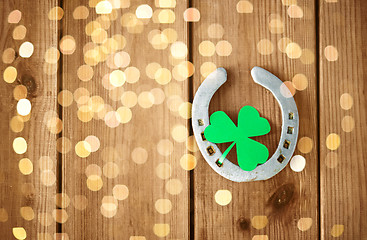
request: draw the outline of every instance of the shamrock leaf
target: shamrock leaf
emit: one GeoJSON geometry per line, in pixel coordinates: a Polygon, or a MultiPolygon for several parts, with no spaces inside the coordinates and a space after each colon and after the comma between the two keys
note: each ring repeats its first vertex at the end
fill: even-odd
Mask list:
{"type": "Polygon", "coordinates": [[[261,117],[256,109],[251,106],[245,106],[241,108],[238,117],[238,125],[237,127],[224,111],[220,111],[214,112],[210,117],[210,125],[205,129],[204,134],[207,140],[214,143],[218,143],[233,142],[228,149],[224,152],[219,161],[222,162],[226,156],[236,143],[237,157],[239,166],[246,171],[252,171],[259,164],[265,163],[269,155],[268,149],[262,144],[249,138],[252,137],[264,135],[270,132],[270,124],[266,119],[261,117]]]}

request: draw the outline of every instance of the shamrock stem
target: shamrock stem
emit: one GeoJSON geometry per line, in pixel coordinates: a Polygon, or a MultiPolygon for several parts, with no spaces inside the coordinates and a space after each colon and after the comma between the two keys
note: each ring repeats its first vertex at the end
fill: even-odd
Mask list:
{"type": "Polygon", "coordinates": [[[235,144],[235,142],[233,142],[224,152],[220,158],[219,159],[219,163],[222,164],[227,155],[234,146],[235,144]]]}

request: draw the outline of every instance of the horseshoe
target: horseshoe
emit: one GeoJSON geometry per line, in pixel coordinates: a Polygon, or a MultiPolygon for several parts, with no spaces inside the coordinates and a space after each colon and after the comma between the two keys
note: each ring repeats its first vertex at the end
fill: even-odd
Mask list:
{"type": "Polygon", "coordinates": [[[287,87],[281,90],[283,82],[273,74],[259,67],[254,67],[251,71],[251,76],[256,83],[266,88],[274,95],[280,106],[282,114],[282,125],[280,142],[274,154],[263,164],[259,165],[252,171],[245,171],[225,158],[223,162],[218,161],[222,154],[217,145],[206,140],[204,136],[204,130],[209,124],[209,107],[210,101],[214,94],[227,80],[227,71],[223,68],[218,68],[207,77],[200,86],[197,91],[194,98],[192,108],[192,123],[194,135],[200,151],[207,162],[218,174],[227,179],[236,182],[246,182],[264,180],[271,178],[283,169],[288,163],[295,150],[298,136],[299,126],[299,118],[297,106],[287,87]]]}

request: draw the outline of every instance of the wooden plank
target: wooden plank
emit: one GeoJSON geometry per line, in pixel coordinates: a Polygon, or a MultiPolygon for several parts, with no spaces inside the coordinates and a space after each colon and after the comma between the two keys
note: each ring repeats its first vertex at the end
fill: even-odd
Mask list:
{"type": "MultiPolygon", "coordinates": [[[[297,1],[222,1],[194,0],[192,5],[201,12],[201,21],[193,24],[193,62],[197,68],[194,77],[194,93],[213,65],[226,68],[228,73],[228,81],[214,96],[211,103],[210,114],[218,110],[225,111],[236,124],[238,111],[245,105],[250,105],[258,109],[261,115],[269,120],[272,130],[268,135],[255,139],[268,146],[271,157],[277,146],[280,136],[281,120],[279,107],[273,96],[266,90],[253,82],[249,71],[255,66],[260,66],[272,72],[285,82],[300,89],[295,95],[300,115],[300,130],[298,147],[294,154],[305,156],[307,163],[303,172],[293,172],[289,166],[268,181],[241,183],[231,182],[216,174],[207,164],[200,154],[197,154],[198,162],[194,175],[195,197],[195,239],[314,239],[318,237],[318,165],[317,161],[318,149],[318,137],[317,102],[316,57],[315,8],[313,1],[298,1],[298,6],[285,6],[297,1]],[[223,207],[216,202],[225,203],[227,197],[232,201],[223,207]],[[289,38],[293,44],[282,43],[282,38],[289,38]],[[230,43],[232,50],[226,44],[223,40],[230,43]]],[[[232,150],[228,158],[236,162],[235,150],[232,150]]],[[[219,146],[223,152],[229,144],[219,146]]]]}
{"type": "MultiPolygon", "coordinates": [[[[63,35],[65,39],[75,39],[76,49],[71,55],[63,54],[63,90],[74,95],[74,102],[68,107],[64,103],[63,116],[65,128],[62,134],[66,141],[71,143],[69,150],[62,155],[63,163],[62,188],[73,203],[66,209],[69,219],[63,226],[62,232],[68,235],[69,239],[126,239],[135,240],[163,238],[168,239],[188,239],[188,203],[189,185],[188,172],[180,168],[180,159],[186,152],[184,130],[188,128],[188,120],[181,117],[177,111],[177,103],[187,101],[188,85],[187,81],[170,80],[166,77],[158,78],[162,85],[154,80],[154,62],[172,72],[173,67],[169,61],[171,44],[166,43],[177,34],[177,40],[187,44],[187,28],[181,14],[186,7],[186,1],[159,1],[165,3],[175,3],[171,8],[158,8],[158,1],[147,1],[154,11],[152,19],[140,20],[135,17],[135,12],[139,4],[135,1],[110,1],[123,4],[109,14],[101,15],[96,13],[95,4],[100,1],[89,1],[89,5],[79,7],[86,1],[64,1],[65,16],[63,23],[63,35]],[[115,72],[118,78],[111,77],[116,87],[112,88],[108,77],[115,70],[130,72],[125,83],[120,88],[121,72],[115,72]],[[89,154],[79,142],[89,137],[86,141],[90,143],[93,151],[89,154]],[[159,34],[168,28],[172,28],[168,38],[159,34]],[[123,110],[123,105],[131,110],[132,118],[127,117],[129,110],[123,110]],[[172,13],[175,13],[175,21],[171,23],[159,23],[172,20],[172,13]],[[87,18],[83,18],[82,11],[89,12],[87,18]],[[95,137],[99,138],[100,148],[96,145],[95,137]],[[119,121],[116,115],[116,111],[121,113],[119,121]],[[100,99],[105,104],[98,108],[100,99]],[[133,67],[140,74],[138,79],[133,67]],[[159,101],[163,96],[164,102],[159,101]]],[[[164,75],[166,70],[160,69],[160,73],[164,75]]]]}
{"type": "Polygon", "coordinates": [[[367,192],[365,186],[367,180],[365,158],[367,151],[363,144],[367,139],[367,134],[365,126],[366,118],[366,99],[365,92],[366,88],[367,62],[366,57],[367,29],[366,24],[367,18],[365,13],[367,6],[366,1],[319,1],[320,7],[320,107],[320,118],[321,164],[320,168],[321,186],[321,239],[332,239],[336,237],[343,239],[365,239],[367,235],[365,224],[367,220],[367,192]]]}
{"type": "Polygon", "coordinates": [[[23,239],[26,234],[27,239],[52,239],[56,229],[56,224],[52,216],[55,209],[54,199],[56,192],[56,135],[52,133],[53,121],[49,117],[57,115],[56,101],[57,89],[57,75],[45,73],[50,68],[45,61],[45,52],[51,47],[57,47],[57,21],[49,21],[48,14],[51,8],[57,6],[57,1],[0,1],[0,8],[1,29],[0,34],[0,53],[2,57],[0,64],[1,73],[0,90],[0,130],[1,134],[0,153],[0,230],[2,239],[23,239]],[[17,108],[19,102],[19,113],[26,114],[31,103],[31,113],[23,117],[18,114],[17,108]]]}

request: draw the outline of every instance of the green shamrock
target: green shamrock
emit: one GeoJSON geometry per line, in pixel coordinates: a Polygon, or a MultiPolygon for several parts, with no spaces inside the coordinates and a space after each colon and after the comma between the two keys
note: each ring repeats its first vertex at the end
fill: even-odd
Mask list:
{"type": "Polygon", "coordinates": [[[261,117],[257,110],[251,106],[245,106],[241,108],[238,117],[238,125],[237,127],[224,111],[220,111],[214,112],[210,117],[210,125],[205,128],[204,135],[208,141],[215,143],[233,142],[227,149],[220,158],[218,162],[222,162],[236,143],[238,164],[244,171],[252,171],[259,164],[265,163],[269,155],[268,149],[262,144],[249,138],[252,137],[264,135],[270,132],[270,125],[267,119],[261,117]]]}

